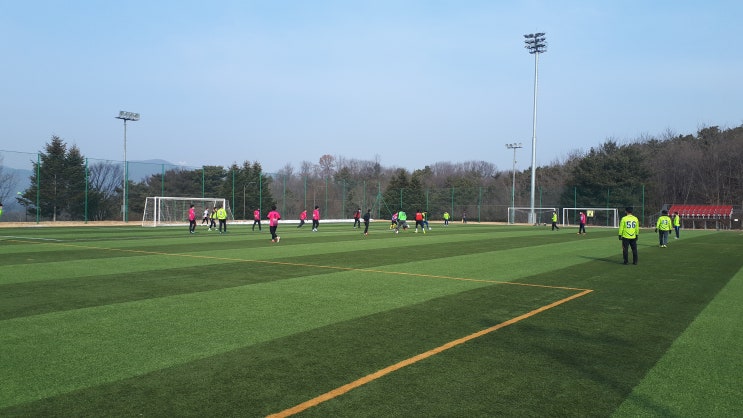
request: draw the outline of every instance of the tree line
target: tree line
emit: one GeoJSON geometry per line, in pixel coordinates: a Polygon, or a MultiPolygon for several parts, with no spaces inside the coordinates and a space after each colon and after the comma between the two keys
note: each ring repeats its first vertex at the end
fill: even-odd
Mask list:
{"type": "MultiPolygon", "coordinates": [[[[275,204],[288,213],[285,217],[316,205],[323,206],[331,217],[345,217],[358,207],[375,205],[379,217],[400,209],[412,212],[420,208],[436,213],[446,210],[483,211],[485,220],[504,220],[506,207],[529,205],[531,170],[505,171],[486,161],[438,162],[413,170],[383,166],[377,157],[373,160],[358,160],[325,154],[315,163],[304,161],[298,170],[288,164],[276,173],[264,173],[259,162],[191,168],[173,166],[139,180],[123,179],[128,174],[120,162],[97,162],[91,165],[76,146],[68,147],[60,137],[54,135],[32,167],[31,186],[15,198],[31,214],[39,214],[43,220],[115,220],[121,218],[124,186],[127,190],[129,208],[134,218],[142,211],[145,198],[151,196],[219,197],[229,199],[235,218],[251,219],[253,209],[260,208],[265,212],[275,204]],[[512,180],[515,173],[515,186],[512,191],[512,180]]],[[[536,169],[539,198],[536,206],[622,208],[628,205],[642,206],[653,214],[667,204],[742,205],[743,201],[743,130],[743,126],[734,128],[703,127],[694,135],[676,135],[668,131],[660,137],[643,137],[623,144],[613,138],[585,151],[573,151],[561,160],[536,169]]]]}

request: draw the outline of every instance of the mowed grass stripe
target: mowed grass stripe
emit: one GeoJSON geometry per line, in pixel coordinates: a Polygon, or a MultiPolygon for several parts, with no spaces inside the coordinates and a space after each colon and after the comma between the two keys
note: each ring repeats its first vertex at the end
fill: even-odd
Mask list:
{"type": "Polygon", "coordinates": [[[740,344],[743,339],[743,327],[739,326],[743,314],[743,269],[739,271],[736,275],[672,345],[662,358],[634,389],[631,394],[613,414],[618,417],[659,416],[743,416],[743,387],[740,382],[743,371],[743,353],[740,344]]]}
{"type": "MultiPolygon", "coordinates": [[[[55,261],[47,260],[45,255],[37,258],[35,263],[28,265],[15,264],[2,266],[3,275],[0,279],[0,289],[5,289],[6,285],[43,281],[56,282],[63,287],[66,280],[86,277],[95,278],[104,277],[108,275],[116,275],[121,278],[128,275],[137,276],[141,273],[152,272],[152,276],[157,276],[157,272],[174,268],[181,269],[208,267],[216,264],[225,263],[225,260],[214,257],[171,257],[164,254],[138,254],[115,252],[120,257],[109,257],[97,256],[93,258],[73,259],[65,261],[55,261]]],[[[86,252],[111,253],[112,250],[98,250],[90,249],[86,252]]]]}
{"type": "Polygon", "coordinates": [[[345,320],[400,307],[473,288],[492,285],[484,282],[444,280],[430,281],[415,277],[353,271],[343,271],[335,273],[184,295],[13,319],[0,322],[0,337],[3,362],[0,366],[0,372],[5,378],[0,384],[0,405],[6,405],[36,397],[51,396],[56,391],[66,391],[132,376],[345,320]],[[55,387],[49,387],[49,382],[56,382],[55,387]]]}
{"type": "MultiPolygon", "coordinates": [[[[491,285],[467,290],[400,307],[330,324],[325,326],[253,345],[126,379],[103,384],[0,410],[8,414],[37,415],[54,414],[85,416],[90,414],[112,416],[131,415],[262,416],[279,411],[395,363],[496,324],[506,321],[576,292],[554,289],[491,285]]],[[[430,359],[445,368],[446,362],[430,359]]]]}
{"type": "Polygon", "coordinates": [[[306,269],[283,267],[265,264],[226,263],[222,260],[202,260],[201,264],[205,265],[153,270],[129,271],[124,273],[98,274],[92,276],[57,278],[51,280],[9,284],[0,286],[0,320],[121,303],[192,293],[209,291],[284,279],[306,275],[306,269]]]}
{"type": "MultiPolygon", "coordinates": [[[[13,283],[0,286],[0,319],[5,319],[73,309],[231,287],[301,276],[316,271],[338,268],[376,269],[443,276],[479,278],[503,281],[517,280],[525,275],[586,261],[574,256],[583,252],[591,244],[580,240],[539,252],[527,247],[507,251],[480,253],[484,249],[498,247],[494,242],[471,241],[457,246],[456,255],[470,251],[470,255],[459,255],[453,260],[449,248],[437,244],[420,247],[399,257],[388,257],[389,249],[377,252],[370,250],[344,253],[340,258],[335,254],[317,254],[313,257],[293,258],[274,260],[232,260],[203,253],[171,255],[163,254],[143,255],[138,258],[119,258],[71,261],[66,263],[41,263],[14,273],[18,266],[6,267],[11,276],[4,280],[13,283]],[[558,254],[550,264],[542,261],[546,250],[552,255],[558,254]],[[51,280],[40,280],[51,276],[51,280]]],[[[511,242],[509,246],[520,244],[511,242]]]]}

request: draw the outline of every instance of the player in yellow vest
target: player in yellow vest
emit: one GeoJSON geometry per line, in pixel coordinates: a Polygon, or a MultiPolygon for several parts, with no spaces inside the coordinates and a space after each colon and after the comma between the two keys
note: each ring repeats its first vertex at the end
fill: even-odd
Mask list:
{"type": "Polygon", "coordinates": [[[220,234],[224,232],[225,234],[227,231],[227,214],[225,208],[220,206],[217,210],[216,213],[217,218],[219,223],[219,230],[220,234]]]}
{"type": "Polygon", "coordinates": [[[216,222],[217,218],[217,210],[218,209],[214,208],[213,209],[210,216],[210,220],[209,231],[212,231],[212,229],[216,230],[217,228],[216,222]]]}
{"type": "Polygon", "coordinates": [[[668,210],[663,210],[661,215],[658,219],[656,225],[655,232],[659,233],[659,244],[661,248],[666,248],[667,246],[669,234],[671,230],[672,226],[672,221],[668,214],[668,210]]]}
{"type": "Polygon", "coordinates": [[[628,264],[628,247],[632,249],[633,259],[633,264],[637,266],[638,260],[637,242],[639,235],[639,220],[632,214],[633,210],[631,207],[626,207],[626,215],[622,218],[620,222],[618,236],[619,234],[619,239],[622,243],[623,260],[625,265],[628,264]]]}
{"type": "Polygon", "coordinates": [[[680,217],[678,212],[674,212],[673,223],[673,227],[675,231],[675,239],[679,239],[680,225],[681,227],[680,217]]]}
{"type": "Polygon", "coordinates": [[[559,230],[559,227],[557,226],[558,216],[556,211],[553,211],[551,219],[551,230],[559,230]]]}

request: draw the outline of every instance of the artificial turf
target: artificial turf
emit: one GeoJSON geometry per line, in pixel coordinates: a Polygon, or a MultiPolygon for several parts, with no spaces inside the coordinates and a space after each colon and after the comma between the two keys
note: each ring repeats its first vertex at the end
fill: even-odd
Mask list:
{"type": "MultiPolygon", "coordinates": [[[[427,234],[407,232],[396,235],[377,225],[366,238],[347,224],[322,226],[320,232],[284,227],[280,244],[272,244],[267,236],[233,224],[230,234],[185,233],[186,228],[0,228],[0,416],[264,416],[283,411],[418,355],[516,318],[522,319],[392,371],[300,412],[301,416],[626,416],[651,412],[694,415],[694,401],[667,395],[701,383],[689,373],[668,374],[667,370],[682,370],[699,355],[729,360],[706,362],[723,381],[734,381],[741,371],[740,334],[692,332],[696,329],[724,330],[731,314],[740,316],[741,279],[740,232],[689,231],[667,248],[658,248],[653,233],[641,234],[639,266],[622,266],[615,230],[596,228],[579,237],[570,229],[553,232],[541,227],[470,225],[437,226],[427,234]],[[678,351],[678,344],[707,347],[722,338],[719,353],[702,349],[678,351]],[[650,398],[661,405],[646,410],[638,399],[650,398]],[[552,302],[575,298],[550,308],[552,302]],[[674,381],[658,385],[666,377],[674,381]]],[[[727,391],[704,391],[697,410],[717,394],[715,413],[734,412],[742,389],[734,386],[727,391]]]]}

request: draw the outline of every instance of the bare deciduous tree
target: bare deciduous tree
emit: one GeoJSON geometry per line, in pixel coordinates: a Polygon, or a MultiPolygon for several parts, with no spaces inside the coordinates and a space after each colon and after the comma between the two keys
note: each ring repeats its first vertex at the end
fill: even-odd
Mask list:
{"type": "Polygon", "coordinates": [[[4,170],[4,160],[2,156],[0,156],[0,202],[7,202],[7,200],[13,191],[11,188],[16,182],[15,176],[11,173],[4,170]]]}
{"type": "Polygon", "coordinates": [[[329,177],[333,175],[335,166],[335,157],[326,153],[325,155],[321,156],[318,163],[320,168],[320,173],[323,178],[329,177]]]}

